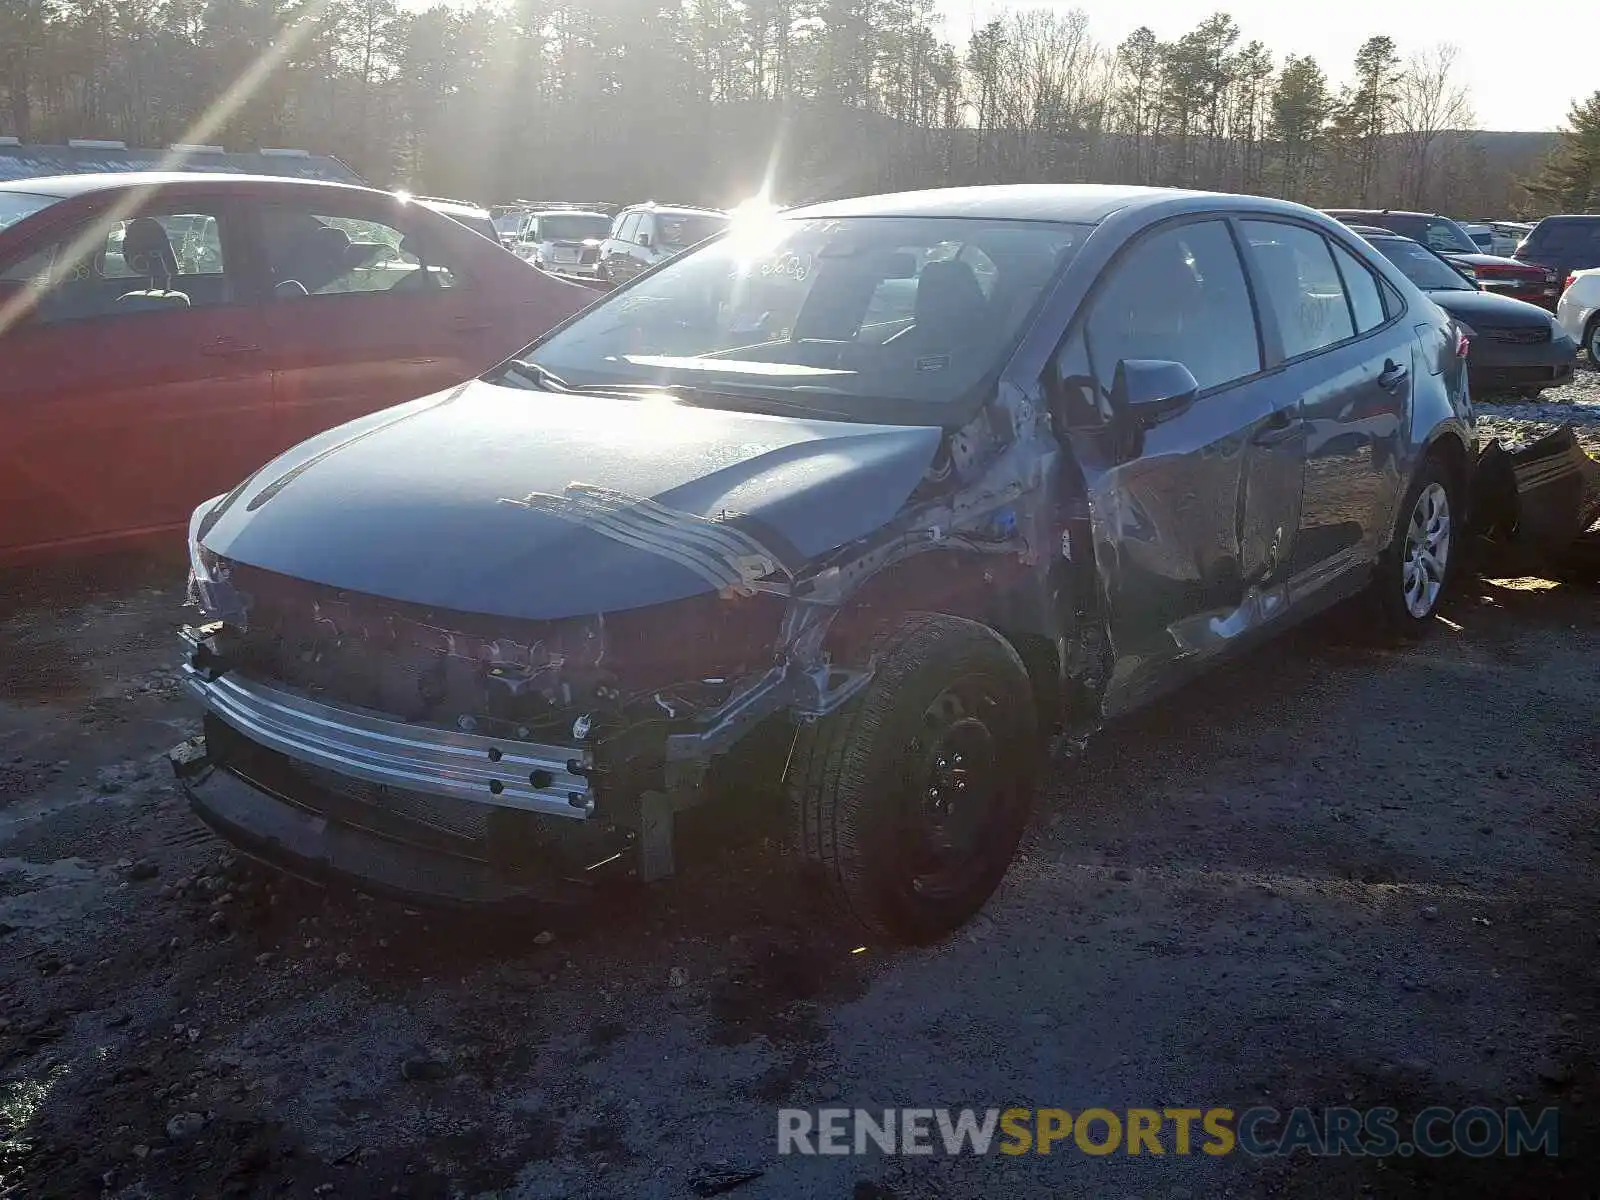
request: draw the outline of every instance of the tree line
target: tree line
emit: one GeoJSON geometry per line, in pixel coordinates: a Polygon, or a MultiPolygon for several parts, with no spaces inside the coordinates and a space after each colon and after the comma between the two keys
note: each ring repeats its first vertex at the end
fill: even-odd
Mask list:
{"type": "Polygon", "coordinates": [[[1522,187],[1475,137],[1470,95],[1448,44],[1404,54],[1388,36],[1369,37],[1351,63],[1326,66],[1307,56],[1277,57],[1220,11],[1172,41],[1141,27],[1116,46],[1097,41],[1083,11],[1011,10],[975,31],[963,47],[945,40],[933,0],[507,0],[400,12],[394,0],[0,0],[0,130],[30,142],[108,136],[146,147],[199,139],[241,148],[292,145],[338,155],[376,184],[479,198],[670,199],[721,204],[764,187],[786,202],[891,188],[1006,181],[1131,182],[1271,193],[1315,204],[1392,205],[1473,215],[1539,211],[1555,198],[1522,187]]]}

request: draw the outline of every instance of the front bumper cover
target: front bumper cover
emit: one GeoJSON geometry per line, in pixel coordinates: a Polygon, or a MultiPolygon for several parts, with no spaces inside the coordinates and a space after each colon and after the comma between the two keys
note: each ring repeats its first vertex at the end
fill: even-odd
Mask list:
{"type": "Polygon", "coordinates": [[[247,856],[316,884],[342,884],[397,899],[458,908],[513,908],[538,903],[577,902],[592,894],[592,886],[555,872],[537,876],[509,875],[489,863],[385,837],[294,804],[213,759],[204,737],[180,744],[168,756],[194,811],[202,821],[247,856]]]}
{"type": "Polygon", "coordinates": [[[1551,551],[1565,550],[1581,539],[1596,538],[1595,527],[1600,520],[1600,463],[1584,452],[1570,424],[1513,451],[1492,440],[1481,452],[1474,475],[1472,503],[1474,527],[1495,540],[1551,551]]]}

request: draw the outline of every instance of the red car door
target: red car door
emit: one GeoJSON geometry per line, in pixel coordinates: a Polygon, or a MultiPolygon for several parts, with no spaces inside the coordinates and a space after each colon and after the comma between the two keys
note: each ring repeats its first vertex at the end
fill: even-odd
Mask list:
{"type": "Polygon", "coordinates": [[[259,203],[254,223],[272,292],[262,327],[274,380],[277,441],[282,448],[361,415],[439,390],[481,373],[516,347],[498,351],[496,332],[503,341],[506,316],[492,310],[486,290],[477,286],[472,258],[478,253],[502,256],[511,268],[527,271],[514,257],[468,230],[452,228],[450,219],[384,195],[296,188],[292,199],[259,203]]]}
{"type": "Polygon", "coordinates": [[[260,462],[272,434],[271,380],[255,330],[254,292],[241,272],[235,212],[227,203],[160,194],[127,219],[90,218],[50,233],[0,265],[0,278],[30,291],[37,301],[30,312],[0,334],[0,559],[51,546],[94,543],[165,528],[181,529],[196,504],[231,487],[260,462]]]}

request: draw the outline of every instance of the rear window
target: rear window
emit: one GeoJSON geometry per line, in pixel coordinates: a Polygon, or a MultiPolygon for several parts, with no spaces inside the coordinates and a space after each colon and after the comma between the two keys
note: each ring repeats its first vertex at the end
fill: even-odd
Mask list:
{"type": "Polygon", "coordinates": [[[657,219],[660,241],[663,245],[685,247],[696,244],[721,232],[728,224],[728,218],[714,215],[660,214],[657,219]]]}
{"type": "Polygon", "coordinates": [[[58,202],[61,197],[15,192],[0,192],[0,230],[3,230],[21,220],[58,202]]]}
{"type": "Polygon", "coordinates": [[[1542,251],[1565,252],[1588,250],[1600,251],[1600,216],[1590,220],[1569,218],[1547,219],[1541,222],[1529,236],[1529,245],[1542,251]]]}
{"type": "Polygon", "coordinates": [[[603,239],[608,235],[611,225],[611,218],[601,214],[557,214],[540,215],[537,222],[538,237],[542,240],[566,240],[603,239]]]}

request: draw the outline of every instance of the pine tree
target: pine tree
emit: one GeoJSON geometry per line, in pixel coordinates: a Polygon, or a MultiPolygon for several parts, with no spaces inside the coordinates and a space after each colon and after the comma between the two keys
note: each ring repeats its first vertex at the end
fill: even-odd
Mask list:
{"type": "Polygon", "coordinates": [[[1545,163],[1539,176],[1527,185],[1527,190],[1547,212],[1579,212],[1600,211],[1600,91],[1596,91],[1583,101],[1575,101],[1567,117],[1567,124],[1560,132],[1560,141],[1545,163]]]}

